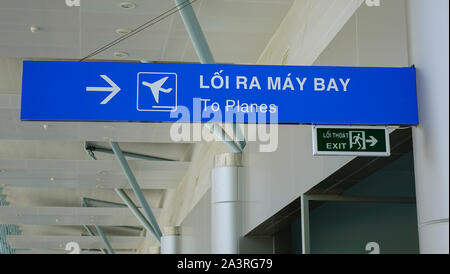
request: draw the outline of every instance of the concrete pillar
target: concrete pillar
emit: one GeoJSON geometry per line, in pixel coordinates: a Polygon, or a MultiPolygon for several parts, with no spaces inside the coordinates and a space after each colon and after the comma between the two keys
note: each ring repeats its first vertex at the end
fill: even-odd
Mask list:
{"type": "Polygon", "coordinates": [[[164,233],[162,237],[161,238],[161,254],[179,254],[180,252],[180,235],[179,228],[180,227],[177,226],[173,227],[168,227],[164,228],[164,233]]]}
{"type": "Polygon", "coordinates": [[[414,157],[420,248],[421,253],[449,253],[449,164],[449,28],[449,0],[424,1],[420,0],[407,0],[407,7],[409,46],[409,53],[410,63],[415,65],[417,69],[417,84],[420,125],[413,130],[414,157]]]}
{"type": "Polygon", "coordinates": [[[238,170],[241,160],[241,153],[227,153],[214,156],[215,160],[214,167],[212,171],[211,202],[212,209],[211,212],[211,252],[214,254],[239,254],[239,245],[241,222],[240,213],[241,207],[239,202],[238,187],[238,170]]]}

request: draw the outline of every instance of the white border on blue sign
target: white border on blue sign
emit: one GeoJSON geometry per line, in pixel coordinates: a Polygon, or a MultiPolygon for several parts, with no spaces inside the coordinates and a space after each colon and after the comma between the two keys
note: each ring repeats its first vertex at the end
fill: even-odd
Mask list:
{"type": "Polygon", "coordinates": [[[390,147],[389,131],[386,126],[348,126],[342,125],[344,126],[336,125],[312,125],[312,133],[313,155],[316,156],[355,156],[378,157],[387,157],[391,156],[390,147]],[[334,152],[326,151],[328,152],[318,150],[317,135],[317,128],[344,129],[381,129],[385,130],[386,152],[334,152]]]}
{"type": "Polygon", "coordinates": [[[173,112],[177,111],[178,105],[178,93],[177,89],[178,83],[178,78],[177,73],[159,72],[139,72],[137,75],[137,101],[136,109],[139,111],[150,111],[169,112],[173,112]],[[175,95],[175,105],[174,107],[170,106],[158,106],[161,108],[167,108],[165,109],[140,109],[139,106],[139,91],[140,83],[139,79],[141,74],[148,74],[169,75],[175,75],[175,91],[174,89],[175,95]]]}

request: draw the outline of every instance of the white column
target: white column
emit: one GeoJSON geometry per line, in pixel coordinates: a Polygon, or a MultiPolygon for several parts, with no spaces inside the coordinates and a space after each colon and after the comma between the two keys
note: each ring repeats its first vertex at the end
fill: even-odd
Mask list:
{"type": "Polygon", "coordinates": [[[211,252],[214,254],[239,254],[239,243],[241,222],[240,219],[240,206],[238,194],[238,167],[240,164],[241,153],[228,153],[226,154],[216,155],[215,160],[214,168],[212,172],[211,201],[212,210],[211,211],[211,252]]]}
{"type": "Polygon", "coordinates": [[[449,214],[449,80],[448,76],[449,70],[449,0],[441,0],[425,1],[421,0],[407,0],[407,7],[410,63],[416,65],[417,71],[417,83],[420,127],[413,129],[414,157],[420,248],[421,253],[449,253],[449,226],[448,222],[449,214]]]}
{"type": "Polygon", "coordinates": [[[180,252],[180,238],[179,227],[175,226],[177,227],[168,227],[164,228],[164,234],[161,238],[161,254],[179,254],[180,252]]]}

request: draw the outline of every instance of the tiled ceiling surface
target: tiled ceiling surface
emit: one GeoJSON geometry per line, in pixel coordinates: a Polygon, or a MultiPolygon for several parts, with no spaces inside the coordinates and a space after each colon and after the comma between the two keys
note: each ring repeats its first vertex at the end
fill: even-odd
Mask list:
{"type": "MultiPolygon", "coordinates": [[[[133,29],[175,7],[174,0],[133,0],[137,7],[133,9],[122,9],[119,5],[123,0],[82,0],[80,7],[68,7],[63,0],[0,0],[0,56],[9,56],[48,58],[81,58],[121,36],[115,30],[121,28],[133,29]],[[34,34],[30,30],[31,25],[40,28],[34,34]]],[[[198,0],[192,4],[197,13],[198,17],[217,62],[250,63],[255,62],[286,14],[294,0],[198,0]]],[[[179,14],[175,13],[145,30],[93,58],[98,59],[114,59],[113,52],[122,51],[131,54],[125,59],[136,60],[189,62],[198,60],[179,14]]]]}

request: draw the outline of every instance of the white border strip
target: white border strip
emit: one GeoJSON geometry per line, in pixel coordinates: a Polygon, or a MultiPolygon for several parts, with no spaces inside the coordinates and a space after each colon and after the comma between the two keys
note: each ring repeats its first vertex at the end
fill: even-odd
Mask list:
{"type": "Polygon", "coordinates": [[[327,125],[321,126],[323,125],[312,125],[312,133],[313,141],[312,139],[313,149],[313,156],[351,156],[382,157],[387,157],[391,156],[390,147],[389,132],[387,127],[383,126],[337,126],[327,125]],[[386,152],[328,152],[318,150],[317,135],[317,128],[344,129],[381,129],[385,130],[386,152]]]}

